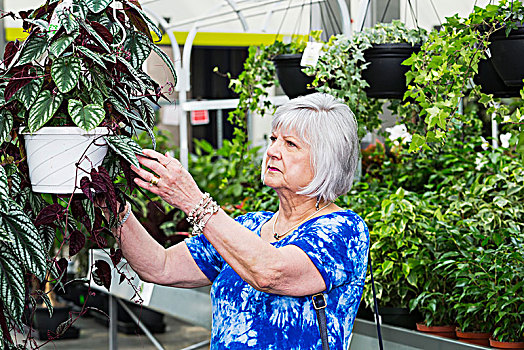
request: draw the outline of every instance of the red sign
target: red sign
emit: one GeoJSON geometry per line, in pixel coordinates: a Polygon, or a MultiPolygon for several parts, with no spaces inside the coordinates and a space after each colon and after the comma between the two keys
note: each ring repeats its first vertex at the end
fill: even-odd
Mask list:
{"type": "Polygon", "coordinates": [[[209,122],[209,115],[208,110],[192,110],[190,114],[190,120],[192,125],[199,125],[208,124],[209,122]]]}

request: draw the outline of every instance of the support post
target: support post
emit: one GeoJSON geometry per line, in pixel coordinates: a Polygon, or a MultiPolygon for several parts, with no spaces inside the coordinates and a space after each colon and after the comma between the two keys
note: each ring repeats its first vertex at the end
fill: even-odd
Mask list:
{"type": "Polygon", "coordinates": [[[109,325],[109,350],[118,350],[118,317],[117,304],[116,297],[109,293],[109,318],[110,316],[109,325]]]}

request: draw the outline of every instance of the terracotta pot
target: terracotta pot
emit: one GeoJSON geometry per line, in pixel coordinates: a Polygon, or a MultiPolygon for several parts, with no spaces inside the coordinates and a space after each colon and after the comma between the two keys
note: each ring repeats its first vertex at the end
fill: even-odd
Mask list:
{"type": "Polygon", "coordinates": [[[489,338],[491,337],[491,333],[473,332],[463,332],[459,329],[457,327],[456,331],[456,335],[459,340],[459,341],[467,343],[481,345],[485,346],[489,346],[489,338]]]}
{"type": "Polygon", "coordinates": [[[456,333],[455,331],[456,327],[452,325],[436,326],[431,326],[429,327],[423,324],[417,322],[416,326],[418,331],[419,331],[432,335],[439,336],[452,339],[456,339],[456,333]]]}
{"type": "Polygon", "coordinates": [[[523,350],[524,348],[524,341],[518,342],[501,342],[497,341],[492,338],[489,338],[490,346],[500,349],[512,349],[523,350]]]}

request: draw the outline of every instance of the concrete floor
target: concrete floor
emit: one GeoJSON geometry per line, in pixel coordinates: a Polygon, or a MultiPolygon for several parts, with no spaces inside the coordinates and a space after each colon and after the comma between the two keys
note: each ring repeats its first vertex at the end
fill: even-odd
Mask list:
{"type": "MultiPolygon", "coordinates": [[[[60,350],[78,349],[81,350],[104,350],[109,349],[109,335],[108,328],[94,318],[86,315],[75,322],[74,326],[80,329],[80,336],[78,339],[66,340],[57,340],[46,344],[42,341],[38,341],[32,346],[25,346],[28,348],[33,348],[43,345],[40,349],[49,350],[55,349],[60,350]]],[[[154,334],[155,338],[159,341],[166,350],[180,350],[209,339],[210,337],[210,331],[202,327],[192,325],[173,317],[165,316],[166,329],[165,333],[154,334]]],[[[118,349],[144,349],[151,350],[156,349],[148,338],[144,335],[130,335],[122,333],[118,333],[118,349]]],[[[209,350],[209,344],[198,348],[193,348],[196,350],[209,350]]],[[[23,336],[17,335],[19,342],[23,341],[23,336]]]]}

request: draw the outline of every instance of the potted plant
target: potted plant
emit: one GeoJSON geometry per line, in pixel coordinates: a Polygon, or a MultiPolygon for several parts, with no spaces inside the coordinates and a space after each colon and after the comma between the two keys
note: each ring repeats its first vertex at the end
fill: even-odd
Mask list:
{"type": "MultiPolygon", "coordinates": [[[[367,132],[373,131],[381,125],[379,116],[382,112],[384,101],[378,98],[401,98],[406,88],[404,72],[408,70],[399,64],[411,55],[413,44],[424,42],[427,33],[423,30],[410,30],[398,21],[388,24],[380,23],[372,28],[367,28],[357,33],[351,38],[341,35],[333,36],[324,46],[316,67],[309,67],[304,71],[309,75],[315,75],[314,85],[316,90],[330,94],[344,101],[356,115],[359,126],[359,136],[363,137],[367,132]],[[389,52],[388,48],[397,46],[409,48],[406,54],[388,53],[381,58],[381,52],[389,52]],[[387,66],[387,74],[377,72],[387,66]],[[394,84],[401,90],[397,91],[390,90],[394,84]],[[380,81],[371,81],[372,77],[380,78],[380,81]],[[392,79],[399,82],[392,84],[392,79]]],[[[409,111],[404,111],[404,116],[409,111]]]]}
{"type": "Polygon", "coordinates": [[[488,60],[491,65],[495,63],[492,47],[494,34],[503,32],[502,27],[512,28],[511,18],[519,17],[522,5],[507,1],[502,1],[497,5],[487,5],[486,8],[475,7],[473,12],[466,18],[462,18],[457,15],[447,18],[440,31],[432,31],[426,43],[422,45],[420,52],[406,60],[403,64],[410,66],[410,71],[406,73],[408,89],[404,97],[420,105],[420,115],[427,126],[413,134],[410,150],[415,151],[422,148],[427,149],[428,144],[443,143],[450,130],[464,123],[468,123],[477,116],[462,113],[463,100],[474,99],[481,103],[487,110],[488,115],[495,115],[497,122],[506,121],[520,123],[522,119],[519,109],[511,109],[505,104],[493,98],[515,96],[515,90],[510,87],[497,85],[493,86],[483,86],[486,82],[491,83],[495,80],[489,77],[494,73],[491,66],[482,60],[488,60]]]}
{"type": "MultiPolygon", "coordinates": [[[[1,146],[0,193],[1,234],[0,247],[1,280],[11,286],[0,291],[1,308],[0,319],[4,340],[11,343],[8,330],[14,327],[22,330],[21,319],[28,284],[23,279],[24,273],[33,273],[42,283],[49,274],[59,288],[61,271],[56,257],[47,257],[51,244],[58,234],[63,244],[69,243],[71,256],[81,250],[87,238],[99,246],[106,246],[106,232],[115,221],[106,222],[97,203],[104,203],[115,215],[121,210],[126,197],[134,188],[133,176],[128,164],[139,166],[135,154],[142,151],[131,136],[144,129],[153,139],[154,110],[149,103],[156,104],[162,95],[162,87],[142,71],[142,64],[152,50],[160,55],[174,74],[174,68],[168,57],[153,42],[150,29],[160,36],[160,32],[136,2],[124,1],[121,8],[114,8],[110,1],[48,2],[33,11],[22,11],[19,15],[30,34],[25,41],[7,43],[3,65],[0,70],[0,142],[1,146]],[[76,179],[68,196],[40,194],[32,189],[28,161],[32,157],[19,130],[23,127],[32,138],[47,126],[75,127],[75,134],[85,134],[99,127],[104,128],[103,135],[97,131],[96,141],[88,141],[89,146],[107,144],[107,154],[98,166],[81,147],[73,152],[78,157],[73,165],[76,179]],[[117,178],[127,178],[123,182],[117,178]]],[[[109,266],[104,267],[96,280],[107,286],[109,266]]],[[[38,296],[48,301],[48,295],[39,290],[38,296]]]]}

